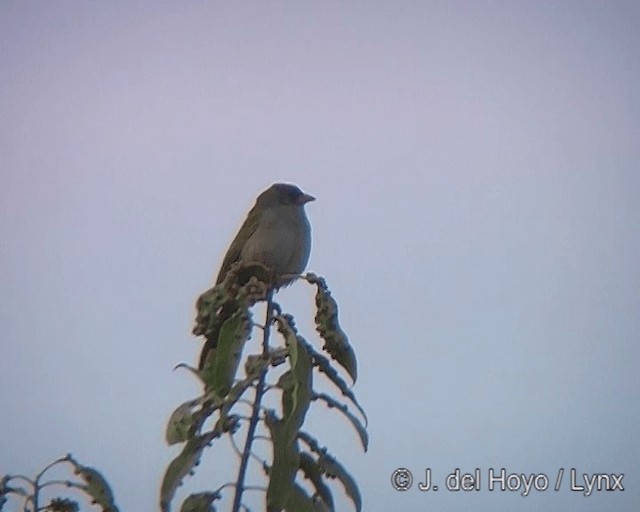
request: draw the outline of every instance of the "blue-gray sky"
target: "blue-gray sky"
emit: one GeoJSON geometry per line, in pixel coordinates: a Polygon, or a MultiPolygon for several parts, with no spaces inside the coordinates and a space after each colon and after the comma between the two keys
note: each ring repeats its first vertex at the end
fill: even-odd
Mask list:
{"type": "MultiPolygon", "coordinates": [[[[199,345],[190,335],[195,297],[210,285],[230,240],[259,192],[274,181],[291,181],[318,198],[307,208],[314,231],[310,269],[325,276],[340,305],[342,322],[359,356],[359,379],[354,390],[370,416],[370,452],[363,455],[347,422],[318,407],[307,426],[329,446],[360,483],[366,510],[629,510],[640,502],[639,428],[640,242],[640,5],[636,2],[38,2],[4,1],[0,4],[0,325],[0,472],[32,474],[67,451],[106,473],[122,511],[155,510],[161,473],[177,451],[163,444],[164,425],[173,408],[199,391],[188,373],[171,371],[176,363],[196,361],[199,345]],[[567,488],[521,494],[487,490],[486,471],[505,467],[508,472],[548,474],[553,488],[558,469],[624,474],[625,492],[599,492],[587,498],[567,488]],[[396,467],[410,468],[419,480],[428,465],[439,482],[455,468],[482,470],[481,492],[395,492],[389,478],[396,467]]],[[[188,480],[181,493],[211,488],[235,477],[231,455],[224,450],[207,453],[198,478],[188,480]]],[[[311,338],[311,289],[298,284],[280,294],[281,305],[298,315],[300,328],[311,338]]]]}

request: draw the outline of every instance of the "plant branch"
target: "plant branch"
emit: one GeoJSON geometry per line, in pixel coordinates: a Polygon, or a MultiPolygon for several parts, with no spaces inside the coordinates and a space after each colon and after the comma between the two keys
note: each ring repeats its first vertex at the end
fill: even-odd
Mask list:
{"type": "MultiPolygon", "coordinates": [[[[252,415],[249,423],[245,445],[241,458],[233,503],[232,512],[240,512],[242,496],[245,489],[244,483],[249,459],[257,425],[260,411],[262,398],[265,391],[265,381],[267,368],[263,368],[261,372],[256,388],[255,401],[254,400],[252,415]]],[[[273,290],[268,292],[267,299],[266,317],[262,343],[263,349],[263,356],[268,358],[269,352],[269,341],[270,327],[273,316],[273,290]]]]}
{"type": "Polygon", "coordinates": [[[40,482],[45,473],[51,468],[56,465],[69,460],[69,455],[56,460],[44,467],[36,476],[33,482],[34,492],[28,501],[31,501],[34,511],[42,510],[39,506],[39,496],[41,488],[45,486],[40,484],[40,482]]]}

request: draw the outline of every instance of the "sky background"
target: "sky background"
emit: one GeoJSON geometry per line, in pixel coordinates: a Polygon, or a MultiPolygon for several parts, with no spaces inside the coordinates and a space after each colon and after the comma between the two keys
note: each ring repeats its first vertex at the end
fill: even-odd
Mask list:
{"type": "MultiPolygon", "coordinates": [[[[179,449],[164,444],[164,426],[174,407],[198,394],[199,386],[191,374],[172,370],[180,362],[196,363],[200,345],[191,335],[196,296],[211,285],[227,247],[258,193],[275,181],[293,182],[318,199],[307,207],[314,234],[309,269],[324,276],[340,306],[340,319],[358,355],[359,379],[353,390],[369,415],[370,451],[364,455],[349,424],[335,412],[313,404],[306,428],[321,439],[359,481],[366,511],[558,510],[575,511],[630,510],[640,504],[640,395],[637,388],[640,369],[640,4],[634,1],[588,2],[40,2],[4,0],[0,12],[0,472],[33,474],[67,451],[106,474],[122,512],[156,510],[161,475],[179,449]],[[559,468],[586,473],[624,473],[624,492],[571,493],[566,475],[560,492],[488,492],[486,478],[489,467],[510,472],[547,474],[552,488],[559,468]],[[420,482],[427,466],[441,485],[450,471],[482,469],[481,492],[395,492],[389,478],[397,467],[407,467],[420,482]]],[[[236,479],[234,456],[221,444],[206,453],[195,478],[187,479],[179,497],[236,479]]],[[[313,341],[313,289],[300,282],[279,294],[280,305],[296,315],[301,332],[313,341]]],[[[258,511],[263,495],[253,492],[246,500],[258,511]]],[[[338,498],[339,510],[350,510],[348,500],[338,498]]]]}

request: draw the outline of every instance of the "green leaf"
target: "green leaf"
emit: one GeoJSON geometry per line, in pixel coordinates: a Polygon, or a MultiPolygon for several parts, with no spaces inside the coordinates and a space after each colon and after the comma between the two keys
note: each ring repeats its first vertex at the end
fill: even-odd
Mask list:
{"type": "Polygon", "coordinates": [[[251,364],[244,367],[247,373],[247,378],[238,381],[232,386],[226,396],[222,397],[215,391],[211,389],[202,396],[195,400],[199,404],[204,404],[202,409],[192,413],[193,426],[192,431],[197,432],[208,417],[217,410],[220,409],[220,417],[216,425],[222,429],[227,420],[228,413],[245,392],[267,367],[271,363],[269,359],[261,356],[257,356],[252,359],[251,364]]]}
{"type": "Polygon", "coordinates": [[[323,349],[344,368],[355,382],[357,378],[357,363],[354,351],[350,345],[348,338],[339,325],[338,316],[338,307],[329,290],[324,279],[308,272],[306,279],[311,283],[316,285],[317,289],[315,300],[317,310],[315,318],[316,325],[316,329],[325,342],[323,349]]]}
{"type": "Polygon", "coordinates": [[[196,301],[196,321],[193,330],[194,335],[209,338],[218,328],[221,320],[219,316],[220,311],[225,307],[229,311],[233,311],[241,306],[250,307],[260,300],[265,300],[273,275],[272,271],[260,263],[251,263],[237,262],[231,265],[223,280],[215,286],[202,293],[196,301]]]}
{"type": "Polygon", "coordinates": [[[346,493],[351,499],[355,507],[357,512],[361,512],[362,508],[362,501],[358,486],[353,478],[335,458],[329,454],[327,448],[320,446],[317,440],[305,432],[300,431],[297,437],[304,441],[314,453],[318,454],[318,462],[324,473],[327,478],[337,478],[343,484],[346,493]]]}
{"type": "Polygon", "coordinates": [[[257,378],[264,367],[265,368],[270,362],[269,358],[264,356],[261,354],[250,354],[246,358],[244,367],[246,376],[253,375],[257,378]]]}
{"type": "MultiPolygon", "coordinates": [[[[289,510],[316,510],[316,508],[301,508],[302,501],[305,495],[295,494],[294,487],[295,475],[299,466],[299,457],[296,438],[310,404],[312,389],[312,370],[311,359],[305,345],[297,334],[289,316],[275,316],[278,328],[284,337],[289,356],[290,370],[283,375],[279,382],[283,390],[282,396],[283,420],[277,419],[272,411],[266,414],[265,423],[270,431],[273,445],[273,464],[269,473],[269,483],[267,491],[267,511],[279,511],[285,508],[289,510]],[[290,497],[300,503],[292,508],[287,508],[290,497]]],[[[310,505],[315,506],[312,500],[310,505]]]]}
{"type": "MultiPolygon", "coordinates": [[[[78,502],[70,499],[62,498],[53,498],[47,506],[41,510],[45,510],[48,512],[79,512],[79,506],[78,502]]],[[[0,510],[2,510],[1,506],[0,510]]]]}
{"type": "Polygon", "coordinates": [[[245,308],[239,308],[222,326],[216,350],[216,356],[211,364],[206,366],[203,372],[203,379],[206,383],[210,383],[212,389],[221,397],[226,396],[232,386],[242,355],[242,351],[245,343],[248,339],[251,332],[251,325],[249,311],[245,308]]]}
{"type": "Polygon", "coordinates": [[[185,363],[180,363],[174,367],[174,371],[180,369],[184,369],[189,371],[190,372],[200,380],[202,381],[201,371],[185,363]]]}
{"type": "Polygon", "coordinates": [[[282,390],[282,410],[285,417],[289,416],[294,407],[293,401],[295,396],[293,392],[295,384],[294,383],[294,379],[290,370],[288,370],[282,374],[279,378],[276,386],[282,390]]]}
{"type": "Polygon", "coordinates": [[[334,506],[333,497],[330,488],[323,482],[323,471],[321,467],[313,457],[306,452],[300,452],[300,468],[308,479],[312,482],[317,494],[324,504],[326,509],[332,511],[334,510],[334,506]]]}
{"type": "Polygon", "coordinates": [[[294,485],[295,475],[299,465],[299,457],[296,439],[292,440],[284,422],[276,417],[274,411],[266,411],[264,422],[270,432],[273,446],[273,462],[269,472],[269,482],[266,497],[268,512],[279,512],[286,507],[294,485]]]}
{"type": "Polygon", "coordinates": [[[192,429],[199,419],[194,410],[194,407],[203,403],[205,397],[197,399],[191,400],[184,403],[174,410],[168,421],[165,435],[167,443],[171,445],[187,440],[192,429]]]}
{"type": "Polygon", "coordinates": [[[320,466],[322,466],[327,476],[337,478],[343,485],[346,493],[351,499],[355,507],[357,512],[361,512],[362,508],[362,501],[358,486],[353,478],[335,458],[326,453],[325,453],[320,456],[319,461],[320,466]]]}
{"type": "Polygon", "coordinates": [[[212,503],[221,497],[219,493],[205,492],[199,493],[191,494],[182,504],[179,512],[215,512],[216,510],[212,503]]]}
{"type": "Polygon", "coordinates": [[[248,389],[249,389],[254,381],[259,378],[261,374],[269,364],[269,359],[259,357],[255,359],[247,370],[247,377],[235,383],[225,398],[221,400],[215,394],[211,392],[207,395],[205,395],[205,399],[210,400],[218,400],[216,408],[220,407],[220,417],[216,424],[216,428],[223,430],[228,418],[228,414],[231,409],[248,389]]]}
{"type": "Polygon", "coordinates": [[[274,318],[278,324],[278,329],[285,338],[285,343],[289,353],[290,371],[290,384],[283,388],[282,401],[284,422],[292,440],[295,439],[297,432],[303,423],[310,404],[312,391],[312,367],[311,360],[304,341],[297,333],[290,316],[286,315],[279,315],[274,318]]]}
{"type": "Polygon", "coordinates": [[[351,401],[362,415],[365,421],[365,426],[369,423],[366,414],[357,401],[353,392],[349,388],[345,381],[341,378],[331,364],[328,358],[315,350],[312,346],[302,339],[300,343],[304,343],[306,348],[312,359],[313,365],[318,367],[319,370],[327,376],[342,393],[346,397],[350,399],[351,401]]]}
{"type": "Polygon", "coordinates": [[[315,501],[298,485],[294,483],[290,493],[289,499],[285,509],[286,512],[327,512],[331,510],[325,504],[320,501],[315,501]]]}
{"type": "Polygon", "coordinates": [[[368,450],[368,434],[365,427],[355,415],[350,412],[346,404],[339,402],[325,393],[313,394],[312,400],[322,400],[327,404],[329,408],[335,408],[342,412],[350,421],[356,430],[359,436],[365,452],[368,450]]]}
{"type": "Polygon", "coordinates": [[[197,336],[201,335],[207,337],[210,335],[216,325],[218,310],[227,302],[232,298],[227,287],[224,287],[226,283],[222,283],[202,293],[196,301],[196,323],[193,329],[193,334],[197,336]]]}
{"type": "Polygon", "coordinates": [[[182,451],[168,466],[162,481],[160,493],[160,501],[162,512],[168,512],[170,509],[170,505],[176,490],[181,484],[184,477],[193,472],[193,468],[198,464],[204,447],[213,439],[221,435],[221,430],[216,429],[208,434],[191,438],[187,441],[182,451]]]}
{"type": "Polygon", "coordinates": [[[67,460],[74,466],[74,473],[80,476],[86,484],[81,486],[84,491],[91,497],[94,503],[102,507],[103,512],[119,512],[115,504],[113,494],[108,483],[101,473],[95,469],[90,467],[81,465],[70,456],[67,456],[67,460]]]}

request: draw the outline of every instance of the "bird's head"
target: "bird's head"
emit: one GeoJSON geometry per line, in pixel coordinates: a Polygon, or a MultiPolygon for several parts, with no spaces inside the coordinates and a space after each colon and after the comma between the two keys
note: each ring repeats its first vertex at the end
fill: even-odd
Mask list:
{"type": "Polygon", "coordinates": [[[313,196],[304,193],[296,186],[292,184],[281,183],[274,184],[259,195],[256,202],[256,206],[267,207],[282,205],[295,205],[302,206],[308,202],[315,200],[313,196]]]}

